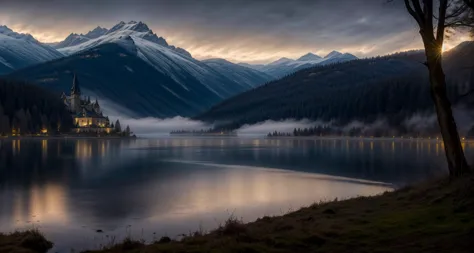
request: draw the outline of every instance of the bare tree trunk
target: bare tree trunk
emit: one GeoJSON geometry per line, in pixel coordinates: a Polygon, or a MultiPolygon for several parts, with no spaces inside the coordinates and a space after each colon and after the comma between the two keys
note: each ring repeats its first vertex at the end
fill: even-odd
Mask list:
{"type": "MultiPolygon", "coordinates": [[[[408,12],[416,21],[420,28],[420,34],[423,40],[429,73],[431,88],[431,93],[436,109],[438,121],[444,144],[449,171],[452,177],[456,177],[468,173],[470,170],[466,161],[457,129],[454,119],[450,103],[447,97],[446,81],[442,66],[442,47],[445,33],[448,4],[448,0],[439,0],[438,23],[436,29],[434,29],[433,18],[433,11],[434,5],[433,0],[422,0],[422,6],[420,0],[404,0],[408,12]]],[[[468,4],[474,0],[464,0],[468,4]]]]}
{"type": "Polygon", "coordinates": [[[444,143],[446,156],[449,170],[451,176],[456,177],[468,173],[470,169],[465,158],[457,128],[453,115],[450,102],[447,96],[445,75],[442,68],[441,48],[435,45],[436,46],[426,46],[427,65],[428,65],[431,87],[431,95],[435,105],[439,125],[444,143]]]}

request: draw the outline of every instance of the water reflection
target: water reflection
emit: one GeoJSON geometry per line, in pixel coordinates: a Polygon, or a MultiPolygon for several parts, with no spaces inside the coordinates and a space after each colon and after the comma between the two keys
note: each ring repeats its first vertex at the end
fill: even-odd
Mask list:
{"type": "Polygon", "coordinates": [[[12,218],[11,222],[17,223],[22,221],[32,224],[42,222],[68,222],[68,213],[65,195],[65,190],[61,185],[48,184],[42,187],[35,185],[32,186],[29,192],[15,192],[13,197],[12,214],[12,218]]]}
{"type": "MultiPolygon", "coordinates": [[[[209,229],[216,226],[216,220],[224,220],[231,211],[249,221],[264,215],[279,214],[284,211],[321,200],[376,194],[401,185],[446,172],[442,143],[434,141],[422,141],[338,139],[304,139],[184,138],[168,138],[145,140],[0,140],[0,230],[5,231],[32,226],[39,226],[49,237],[58,242],[56,250],[62,251],[71,247],[91,247],[91,238],[98,238],[95,229],[103,229],[108,234],[124,234],[124,228],[133,225],[146,240],[154,233],[174,235],[196,229],[200,226],[209,229]]],[[[472,142],[463,145],[468,154],[472,148],[472,142]]]]}

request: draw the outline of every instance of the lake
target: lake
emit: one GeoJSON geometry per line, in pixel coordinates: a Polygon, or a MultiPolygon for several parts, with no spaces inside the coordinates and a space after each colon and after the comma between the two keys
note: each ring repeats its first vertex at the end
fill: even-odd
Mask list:
{"type": "MultiPolygon", "coordinates": [[[[250,221],[266,215],[280,215],[315,202],[378,194],[409,184],[447,173],[442,142],[432,140],[370,139],[309,139],[221,138],[168,137],[159,139],[113,140],[86,139],[58,140],[50,139],[26,140],[0,140],[0,231],[7,232],[17,229],[38,228],[56,244],[52,252],[67,252],[95,248],[120,240],[129,235],[136,239],[144,239],[149,242],[164,235],[176,238],[181,234],[199,230],[208,231],[216,227],[231,215],[250,221]]],[[[470,154],[474,143],[463,143],[466,153],[470,154]]]]}

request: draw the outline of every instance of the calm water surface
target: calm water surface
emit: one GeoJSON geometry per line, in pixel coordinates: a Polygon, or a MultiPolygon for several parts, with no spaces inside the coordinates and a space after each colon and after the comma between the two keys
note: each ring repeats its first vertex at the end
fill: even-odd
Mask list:
{"type": "MultiPolygon", "coordinates": [[[[53,252],[70,252],[71,248],[78,250],[96,248],[129,235],[135,238],[150,241],[165,235],[176,237],[180,234],[201,229],[206,230],[214,228],[232,214],[248,222],[265,215],[278,215],[321,200],[376,194],[446,172],[442,143],[433,141],[335,139],[202,138],[165,138],[160,139],[113,140],[0,140],[0,231],[38,227],[56,244],[53,252]],[[96,233],[99,228],[104,233],[96,233]]],[[[465,143],[465,151],[470,154],[474,144],[465,143]]]]}

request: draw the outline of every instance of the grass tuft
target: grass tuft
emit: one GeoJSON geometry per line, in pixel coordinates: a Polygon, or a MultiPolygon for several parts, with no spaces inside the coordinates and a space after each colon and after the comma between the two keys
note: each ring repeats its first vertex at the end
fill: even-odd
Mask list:
{"type": "Polygon", "coordinates": [[[232,214],[231,215],[225,222],[223,226],[222,223],[215,232],[220,235],[224,235],[229,236],[243,234],[246,232],[246,227],[242,219],[239,219],[232,214]]]}
{"type": "Polygon", "coordinates": [[[45,253],[53,247],[53,243],[47,240],[41,232],[37,229],[30,229],[32,230],[21,231],[17,231],[10,234],[0,234],[0,253],[7,252],[13,252],[36,253],[45,253]]]}

